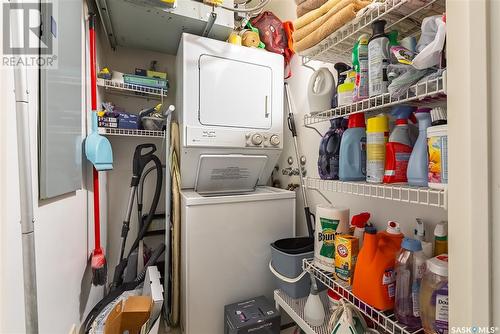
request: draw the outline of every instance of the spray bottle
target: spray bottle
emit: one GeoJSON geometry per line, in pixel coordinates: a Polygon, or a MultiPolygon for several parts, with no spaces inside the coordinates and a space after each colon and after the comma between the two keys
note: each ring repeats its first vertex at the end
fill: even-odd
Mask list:
{"type": "Polygon", "coordinates": [[[311,286],[310,293],[307,299],[304,309],[304,318],[306,322],[313,326],[321,326],[324,322],[326,314],[325,313],[324,307],[319,295],[319,291],[316,280],[311,272],[311,286]]]}
{"type": "Polygon", "coordinates": [[[407,182],[407,169],[408,163],[412,150],[412,146],[408,130],[408,119],[417,108],[410,106],[397,106],[392,110],[392,115],[396,117],[396,123],[392,132],[386,145],[386,159],[383,183],[396,183],[407,182]]]}
{"type": "Polygon", "coordinates": [[[408,163],[407,176],[409,185],[415,186],[428,187],[428,160],[427,137],[427,128],[431,126],[430,108],[420,108],[414,113],[418,121],[419,134],[413,149],[408,163]]]}
{"type": "Polygon", "coordinates": [[[355,227],[354,230],[353,236],[357,238],[358,238],[358,249],[361,249],[362,246],[365,229],[365,228],[370,217],[370,213],[366,212],[364,212],[357,215],[353,216],[351,221],[351,225],[355,227]]]}
{"type": "Polygon", "coordinates": [[[336,108],[338,105],[338,87],[344,83],[347,77],[347,72],[350,68],[350,66],[344,63],[340,62],[334,65],[334,67],[337,72],[337,86],[335,87],[331,105],[333,107],[331,108],[336,108]]]}
{"type": "Polygon", "coordinates": [[[423,219],[419,218],[416,218],[416,224],[417,224],[415,229],[414,232],[415,239],[419,240],[421,243],[423,252],[427,258],[429,258],[433,257],[433,245],[431,242],[425,241],[425,227],[423,219]]]}
{"type": "Polygon", "coordinates": [[[368,54],[368,48],[369,36],[366,34],[362,34],[357,40],[353,48],[352,55],[352,59],[353,67],[356,73],[355,84],[355,89],[353,97],[354,102],[360,101],[368,97],[368,54]]]}
{"type": "Polygon", "coordinates": [[[386,20],[375,20],[372,25],[373,34],[368,43],[368,60],[369,82],[369,95],[370,97],[382,94],[388,92],[388,84],[387,67],[390,61],[389,40],[388,36],[385,33],[386,20]]]}

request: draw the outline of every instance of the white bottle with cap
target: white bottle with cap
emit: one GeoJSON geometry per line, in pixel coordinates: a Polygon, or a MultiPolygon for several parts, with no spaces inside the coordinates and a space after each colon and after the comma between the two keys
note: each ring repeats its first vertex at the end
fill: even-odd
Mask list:
{"type": "Polygon", "coordinates": [[[422,249],[423,253],[425,254],[426,258],[431,258],[433,255],[433,246],[432,242],[425,241],[425,226],[424,221],[420,218],[416,218],[416,227],[414,231],[415,240],[416,239],[421,241],[422,249]]]}

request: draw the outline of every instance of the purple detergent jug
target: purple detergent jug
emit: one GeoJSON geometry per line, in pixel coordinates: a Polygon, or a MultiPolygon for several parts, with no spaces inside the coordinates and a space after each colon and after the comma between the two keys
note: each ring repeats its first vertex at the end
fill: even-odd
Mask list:
{"type": "Polygon", "coordinates": [[[321,179],[334,180],[339,179],[339,157],[341,138],[343,133],[347,127],[347,120],[343,118],[330,119],[331,126],[321,140],[319,149],[318,166],[318,172],[321,179]]]}

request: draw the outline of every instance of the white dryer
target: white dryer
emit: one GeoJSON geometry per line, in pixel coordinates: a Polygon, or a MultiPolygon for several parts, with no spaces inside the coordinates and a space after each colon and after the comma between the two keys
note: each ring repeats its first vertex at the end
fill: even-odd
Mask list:
{"type": "Polygon", "coordinates": [[[256,186],[266,184],[282,150],[283,128],[283,57],[263,50],[243,47],[211,39],[184,33],[180,43],[177,55],[177,117],[180,127],[181,156],[180,156],[182,188],[193,188],[200,194],[244,193],[254,190],[256,186]]]}

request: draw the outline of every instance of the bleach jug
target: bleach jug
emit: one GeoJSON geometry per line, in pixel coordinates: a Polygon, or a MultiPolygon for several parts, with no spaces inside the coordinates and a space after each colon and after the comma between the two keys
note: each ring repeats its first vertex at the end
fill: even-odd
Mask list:
{"type": "Polygon", "coordinates": [[[336,90],[334,78],[331,72],[327,68],[321,67],[313,73],[309,81],[308,86],[308,100],[310,111],[311,113],[323,111],[329,109],[334,92],[336,90]]]}
{"type": "Polygon", "coordinates": [[[343,135],[340,148],[339,169],[339,180],[344,181],[364,181],[366,178],[366,142],[365,119],[363,113],[349,115],[348,129],[346,129],[343,135]]]}
{"type": "Polygon", "coordinates": [[[387,230],[377,233],[373,227],[366,227],[365,232],[363,246],[359,253],[355,269],[353,288],[353,293],[359,298],[369,305],[379,310],[385,311],[394,308],[395,288],[395,274],[394,269],[396,256],[401,247],[401,242],[404,236],[400,231],[399,224],[389,220],[387,230]]]}
{"type": "Polygon", "coordinates": [[[396,276],[396,287],[395,308],[394,312],[399,322],[407,326],[409,330],[418,330],[421,326],[419,300],[420,286],[422,277],[425,270],[425,262],[427,259],[422,250],[422,246],[419,240],[408,238],[404,238],[401,245],[402,249],[397,255],[395,268],[396,276]]]}
{"type": "Polygon", "coordinates": [[[393,109],[392,113],[397,119],[393,130],[386,145],[386,156],[385,169],[383,181],[385,183],[396,183],[407,182],[407,169],[408,163],[412,150],[412,145],[409,134],[408,127],[408,119],[417,108],[410,106],[398,106],[393,109]]]}
{"type": "Polygon", "coordinates": [[[407,173],[407,177],[409,185],[427,187],[428,185],[428,162],[427,139],[427,128],[431,126],[430,108],[420,108],[414,113],[418,121],[419,134],[414,146],[408,162],[407,173]]]}
{"type": "Polygon", "coordinates": [[[336,180],[339,178],[339,160],[341,139],[346,127],[346,123],[344,118],[330,119],[331,126],[321,140],[319,149],[318,166],[318,172],[321,179],[336,180]]]}

